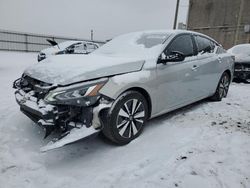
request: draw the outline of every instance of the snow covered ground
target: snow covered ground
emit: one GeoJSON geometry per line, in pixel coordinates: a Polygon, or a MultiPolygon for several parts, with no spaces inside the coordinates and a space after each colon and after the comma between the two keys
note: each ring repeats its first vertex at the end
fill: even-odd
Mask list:
{"type": "Polygon", "coordinates": [[[147,125],[142,135],[127,146],[119,147],[103,141],[98,134],[59,149],[45,153],[40,153],[38,149],[48,141],[43,139],[43,131],[20,112],[13,96],[12,81],[20,76],[26,66],[36,63],[36,54],[0,52],[0,182],[0,188],[20,187],[31,188],[43,188],[48,187],[52,188],[115,187],[160,187],[207,188],[250,188],[250,85],[244,84],[233,84],[230,89],[228,97],[221,102],[210,102],[206,100],[152,120],[147,125]]]}

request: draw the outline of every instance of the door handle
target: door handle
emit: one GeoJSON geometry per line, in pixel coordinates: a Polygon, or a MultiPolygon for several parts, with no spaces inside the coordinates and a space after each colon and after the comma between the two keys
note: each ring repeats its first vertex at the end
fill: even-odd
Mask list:
{"type": "Polygon", "coordinates": [[[222,63],[222,58],[220,56],[218,59],[219,63],[222,63]]]}
{"type": "Polygon", "coordinates": [[[195,71],[200,67],[197,65],[193,65],[192,70],[195,71]]]}

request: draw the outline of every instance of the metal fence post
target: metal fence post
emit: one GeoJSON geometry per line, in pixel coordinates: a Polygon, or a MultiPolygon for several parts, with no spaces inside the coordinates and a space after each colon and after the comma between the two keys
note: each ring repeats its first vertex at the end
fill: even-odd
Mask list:
{"type": "Polygon", "coordinates": [[[27,53],[28,51],[28,36],[29,35],[25,34],[25,49],[27,53]]]}
{"type": "MultiPolygon", "coordinates": [[[[27,33],[18,32],[14,31],[2,30],[0,28],[0,51],[2,50],[11,51],[32,52],[38,52],[43,49],[50,47],[51,47],[47,41],[46,40],[46,39],[51,38],[56,41],[60,43],[61,42],[69,40],[83,41],[90,42],[90,40],[88,39],[80,39],[58,36],[46,35],[27,33]]],[[[100,41],[92,41],[100,44],[104,44],[106,42],[100,41]]]]}

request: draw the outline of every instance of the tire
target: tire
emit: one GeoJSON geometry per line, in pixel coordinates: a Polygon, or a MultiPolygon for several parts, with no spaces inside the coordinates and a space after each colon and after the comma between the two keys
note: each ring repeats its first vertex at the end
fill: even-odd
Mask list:
{"type": "Polygon", "coordinates": [[[215,93],[211,98],[211,100],[216,101],[220,101],[223,99],[221,98],[226,98],[227,96],[227,94],[229,89],[230,83],[230,77],[228,73],[226,72],[224,72],[221,77],[219,82],[215,93]]]}
{"type": "Polygon", "coordinates": [[[146,100],[144,96],[140,93],[136,91],[127,91],[118,97],[110,109],[107,118],[107,120],[102,131],[106,138],[119,145],[125,145],[127,144],[139,136],[142,132],[145,124],[148,118],[148,105],[146,100]]]}

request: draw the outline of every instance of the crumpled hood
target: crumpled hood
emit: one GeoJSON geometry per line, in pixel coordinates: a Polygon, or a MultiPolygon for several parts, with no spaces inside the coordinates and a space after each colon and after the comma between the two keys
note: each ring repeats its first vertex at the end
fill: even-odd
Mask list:
{"type": "Polygon", "coordinates": [[[45,60],[30,67],[25,70],[24,74],[41,81],[52,84],[65,85],[71,84],[77,82],[109,76],[130,72],[142,70],[141,69],[144,63],[144,60],[133,58],[110,57],[92,54],[87,55],[67,55],[53,56],[45,60]]]}

